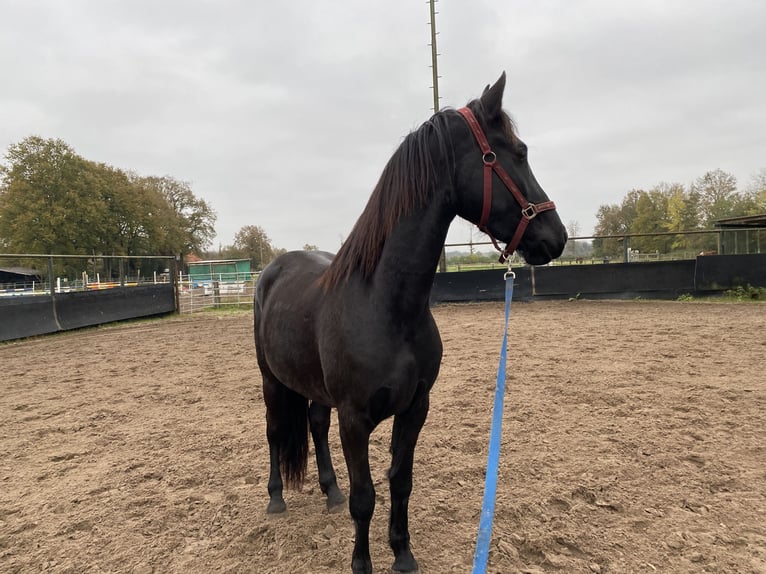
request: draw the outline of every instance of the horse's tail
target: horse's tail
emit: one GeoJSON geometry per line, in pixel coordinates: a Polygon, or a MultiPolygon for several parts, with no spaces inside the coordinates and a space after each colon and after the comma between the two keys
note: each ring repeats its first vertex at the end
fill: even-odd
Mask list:
{"type": "Polygon", "coordinates": [[[302,484],[306,473],[308,456],[308,399],[282,385],[279,408],[269,409],[267,415],[279,419],[274,426],[274,432],[272,436],[279,453],[280,468],[285,484],[290,488],[299,488],[302,484]]]}
{"type": "Polygon", "coordinates": [[[281,270],[279,259],[275,259],[262,272],[259,277],[254,298],[254,333],[257,361],[262,373],[264,397],[267,408],[267,431],[270,449],[276,449],[279,459],[279,465],[284,483],[289,487],[300,487],[305,477],[308,457],[308,399],[282,384],[273,374],[268,365],[260,339],[265,301],[281,270]]]}

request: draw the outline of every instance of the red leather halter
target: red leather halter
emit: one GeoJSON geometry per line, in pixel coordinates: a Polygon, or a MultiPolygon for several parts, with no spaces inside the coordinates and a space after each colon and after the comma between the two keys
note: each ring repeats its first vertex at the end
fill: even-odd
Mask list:
{"type": "Polygon", "coordinates": [[[497,156],[492,150],[480,125],[472,111],[466,107],[456,110],[463,116],[475,137],[483,155],[484,171],[484,191],[482,212],[480,221],[478,225],[479,229],[490,237],[496,249],[501,253],[500,262],[504,263],[516,250],[529,223],[533,219],[541,212],[555,209],[554,201],[548,201],[536,204],[531,203],[525,198],[506,171],[497,161],[497,156]],[[501,249],[496,240],[491,234],[486,226],[490,215],[492,194],[492,171],[495,172],[516,200],[520,206],[522,218],[511,240],[504,249],[501,249]]]}

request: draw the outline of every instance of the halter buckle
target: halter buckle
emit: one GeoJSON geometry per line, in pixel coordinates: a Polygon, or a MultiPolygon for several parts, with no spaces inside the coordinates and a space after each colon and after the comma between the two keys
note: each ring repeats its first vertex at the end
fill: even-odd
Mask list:
{"type": "Polygon", "coordinates": [[[535,218],[538,214],[535,204],[530,203],[526,208],[522,208],[521,212],[522,216],[528,220],[535,218]]]}
{"type": "Polygon", "coordinates": [[[488,151],[483,154],[482,159],[485,166],[491,166],[495,164],[497,157],[494,151],[488,151]]]}

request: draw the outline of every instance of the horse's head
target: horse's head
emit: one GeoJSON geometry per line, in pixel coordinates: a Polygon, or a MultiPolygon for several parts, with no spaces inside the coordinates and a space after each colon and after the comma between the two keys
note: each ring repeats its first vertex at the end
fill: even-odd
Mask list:
{"type": "Polygon", "coordinates": [[[527,146],[516,135],[512,121],[502,109],[502,100],[505,84],[505,72],[495,84],[487,87],[481,97],[460,110],[461,117],[455,119],[452,140],[455,156],[455,190],[458,215],[472,222],[494,239],[508,243],[504,256],[518,250],[527,262],[533,265],[545,264],[562,254],[567,238],[567,233],[553,205],[535,178],[528,162],[527,146]]]}

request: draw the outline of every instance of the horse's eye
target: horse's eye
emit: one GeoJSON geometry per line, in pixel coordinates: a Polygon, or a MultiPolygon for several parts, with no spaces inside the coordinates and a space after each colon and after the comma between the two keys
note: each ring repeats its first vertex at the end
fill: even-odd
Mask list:
{"type": "Polygon", "coordinates": [[[519,142],[517,146],[517,153],[521,159],[526,160],[528,155],[528,148],[526,144],[522,142],[519,142]]]}

